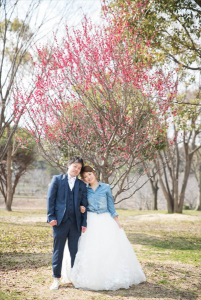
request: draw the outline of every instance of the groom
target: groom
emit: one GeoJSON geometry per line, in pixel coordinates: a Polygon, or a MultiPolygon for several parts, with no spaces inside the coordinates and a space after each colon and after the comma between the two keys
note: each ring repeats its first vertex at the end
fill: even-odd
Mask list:
{"type": "Polygon", "coordinates": [[[78,156],[74,156],[68,160],[68,167],[67,174],[54,176],[50,185],[47,198],[47,221],[53,228],[53,240],[54,238],[53,253],[52,264],[54,281],[50,288],[51,290],[55,290],[59,288],[59,279],[61,276],[61,271],[64,247],[67,239],[68,239],[68,245],[71,258],[71,267],[73,267],[74,262],[78,247],[78,240],[81,234],[85,232],[87,224],[86,223],[87,213],[81,213],[80,206],[87,207],[87,191],[85,183],[77,178],[84,164],[82,158],[78,156]]]}

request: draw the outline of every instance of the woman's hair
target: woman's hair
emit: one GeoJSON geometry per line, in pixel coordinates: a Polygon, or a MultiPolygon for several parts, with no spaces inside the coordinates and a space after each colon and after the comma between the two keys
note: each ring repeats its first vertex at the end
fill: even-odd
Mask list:
{"type": "Polygon", "coordinates": [[[94,169],[90,166],[89,165],[85,165],[82,169],[80,173],[80,174],[82,181],[84,179],[83,174],[86,172],[93,172],[96,176],[96,173],[94,169]]]}

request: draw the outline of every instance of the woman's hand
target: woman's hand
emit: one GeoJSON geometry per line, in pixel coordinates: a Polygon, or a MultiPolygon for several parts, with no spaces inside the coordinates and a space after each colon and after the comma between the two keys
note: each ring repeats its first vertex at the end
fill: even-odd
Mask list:
{"type": "Polygon", "coordinates": [[[81,228],[82,233],[86,233],[85,232],[87,228],[83,226],[81,228]]]}
{"type": "Polygon", "coordinates": [[[114,219],[117,223],[120,229],[122,228],[121,224],[120,223],[117,216],[115,217],[114,218],[114,219]]]}
{"type": "Polygon", "coordinates": [[[86,209],[84,206],[80,206],[80,209],[81,213],[85,213],[86,209]]]}

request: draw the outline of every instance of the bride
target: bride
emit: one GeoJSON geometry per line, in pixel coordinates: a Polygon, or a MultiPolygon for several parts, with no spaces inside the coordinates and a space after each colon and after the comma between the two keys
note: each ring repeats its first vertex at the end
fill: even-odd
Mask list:
{"type": "Polygon", "coordinates": [[[81,235],[78,246],[78,250],[73,268],[70,270],[70,257],[67,242],[65,247],[62,266],[62,270],[63,282],[72,282],[76,288],[95,290],[116,290],[122,288],[128,288],[134,284],[138,284],[146,280],[145,275],[129,241],[120,225],[117,214],[114,207],[114,203],[111,191],[109,185],[98,181],[96,174],[93,168],[89,166],[85,166],[81,173],[81,178],[88,184],[87,191],[88,202],[87,213],[87,229],[85,233],[81,235]]]}

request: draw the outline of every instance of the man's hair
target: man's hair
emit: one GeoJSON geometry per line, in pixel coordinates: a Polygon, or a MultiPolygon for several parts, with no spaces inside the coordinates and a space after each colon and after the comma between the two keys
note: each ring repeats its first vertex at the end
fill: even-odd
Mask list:
{"type": "Polygon", "coordinates": [[[70,165],[74,163],[80,163],[82,165],[82,169],[84,167],[84,163],[82,158],[78,156],[74,156],[70,158],[69,157],[68,164],[69,165],[70,165]]]}

